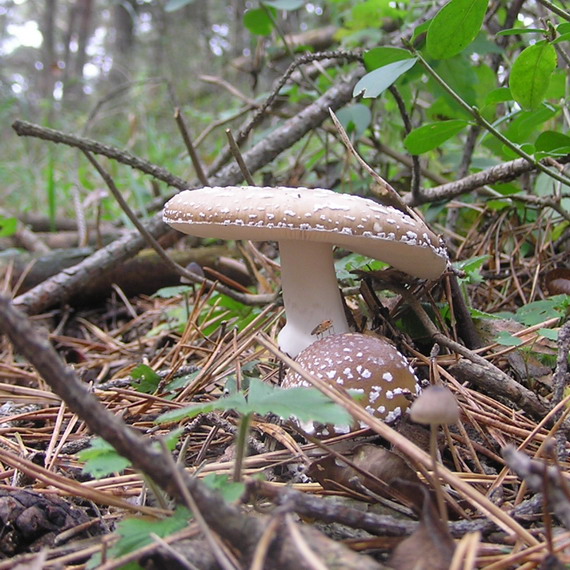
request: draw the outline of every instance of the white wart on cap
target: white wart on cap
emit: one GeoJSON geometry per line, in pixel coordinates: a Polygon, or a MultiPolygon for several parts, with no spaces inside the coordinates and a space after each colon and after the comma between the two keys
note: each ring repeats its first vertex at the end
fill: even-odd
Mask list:
{"type": "Polygon", "coordinates": [[[282,286],[287,323],[279,335],[280,348],[294,357],[316,339],[311,333],[322,322],[331,320],[335,333],[343,333],[349,330],[335,275],[332,244],[388,263],[400,270],[418,278],[437,279],[447,267],[447,254],[438,237],[421,222],[394,208],[363,198],[322,189],[246,186],[242,187],[209,187],[179,193],[164,206],[164,221],[179,231],[200,237],[214,237],[225,239],[273,240],[279,242],[282,274],[282,286]]]}
{"type": "MultiPolygon", "coordinates": [[[[419,392],[419,384],[413,370],[404,356],[390,343],[384,339],[357,333],[348,333],[337,335],[331,335],[316,341],[298,355],[296,362],[305,370],[316,377],[330,384],[337,385],[350,392],[361,405],[371,414],[388,423],[395,421],[411,405],[411,396],[415,397],[419,392]]],[[[282,388],[291,388],[301,386],[309,386],[309,383],[298,374],[290,370],[285,377],[282,388]]],[[[334,426],[334,433],[342,433],[366,425],[354,426],[334,426]]],[[[315,426],[305,426],[306,431],[314,431],[315,426]]]]}

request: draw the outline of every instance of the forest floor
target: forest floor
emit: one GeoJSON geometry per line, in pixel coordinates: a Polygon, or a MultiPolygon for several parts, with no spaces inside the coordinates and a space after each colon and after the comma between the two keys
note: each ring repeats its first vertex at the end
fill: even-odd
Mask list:
{"type": "MultiPolygon", "coordinates": [[[[437,315],[439,353],[401,296],[379,291],[372,307],[353,291],[346,301],[361,324],[391,338],[408,357],[421,380],[446,384],[456,396],[461,412],[459,423],[440,431],[440,474],[450,518],[445,522],[430,501],[431,471],[418,448],[428,450],[429,432],[405,419],[391,427],[377,427],[322,442],[305,439],[294,424],[273,414],[250,414],[247,453],[238,463],[245,414],[214,405],[198,415],[157,422],[158,417],[181,410],[191,403],[215,403],[232,391],[244,389],[255,379],[278,386],[286,366],[274,340],[284,318],[278,303],[250,308],[205,287],[182,286],[128,299],[118,294],[93,309],[55,310],[33,318],[37,326],[45,328],[58,353],[107,410],[149,439],[168,438],[177,429],[174,459],[193,476],[207,480],[247,513],[262,513],[276,521],[285,508],[302,526],[311,525],[356,552],[369,554],[381,567],[410,568],[422,561],[422,568],[564,568],[570,561],[570,507],[566,393],[552,396],[566,381],[567,343],[560,331],[566,296],[551,297],[539,277],[550,244],[534,243],[537,256],[524,258],[521,249],[502,255],[501,242],[532,233],[544,219],[523,226],[516,217],[498,216],[491,222],[481,214],[479,230],[454,246],[464,259],[485,256],[482,265],[459,281],[478,312],[479,349],[467,349],[460,342],[463,333],[441,307],[454,306],[450,275],[438,284],[416,285],[413,294],[437,315]],[[491,319],[483,314],[510,310],[513,318],[491,319]],[[409,324],[406,333],[396,329],[402,322],[409,324]]],[[[200,522],[190,522],[165,493],[101,442],[97,443],[84,420],[73,412],[4,338],[0,358],[0,518],[2,522],[0,569],[17,567],[38,568],[84,567],[115,568],[136,560],[147,568],[186,559],[187,567],[216,568],[220,559],[204,561],[191,549],[175,551],[179,544],[191,544],[200,534],[200,522]]],[[[269,292],[277,274],[269,262],[262,269],[268,279],[255,283],[258,291],[269,292]]],[[[260,546],[251,567],[262,568],[268,551],[260,546]]],[[[382,272],[369,283],[381,290],[382,272]]],[[[234,545],[230,558],[240,559],[234,545]]]]}

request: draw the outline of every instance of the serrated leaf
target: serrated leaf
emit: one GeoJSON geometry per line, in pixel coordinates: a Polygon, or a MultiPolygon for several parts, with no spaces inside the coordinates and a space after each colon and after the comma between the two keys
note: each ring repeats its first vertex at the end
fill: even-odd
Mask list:
{"type": "Polygon", "coordinates": [[[202,405],[195,405],[168,412],[158,417],[156,423],[162,423],[175,422],[194,417],[201,413],[206,413],[216,410],[233,410],[244,415],[254,413],[262,415],[272,413],[284,419],[295,417],[303,421],[313,421],[341,425],[351,424],[351,416],[341,407],[314,388],[297,388],[283,389],[272,386],[256,378],[250,380],[249,392],[247,401],[243,393],[239,392],[202,405]]]}
{"type": "Polygon", "coordinates": [[[245,485],[242,483],[234,482],[226,475],[211,473],[204,478],[204,482],[208,487],[217,491],[221,494],[225,501],[230,503],[238,501],[245,491],[245,485]]]}
{"type": "Polygon", "coordinates": [[[292,11],[296,10],[300,8],[305,4],[305,0],[267,0],[262,3],[267,6],[270,6],[278,10],[288,11],[292,11]]]}
{"type": "MultiPolygon", "coordinates": [[[[246,11],[243,17],[243,21],[244,25],[252,34],[256,35],[265,36],[270,35],[273,29],[273,23],[269,15],[266,10],[260,8],[246,11]]],[[[269,7],[268,10],[274,10],[273,8],[269,7]]]]}
{"type": "Polygon", "coordinates": [[[125,519],[117,523],[117,527],[116,531],[121,537],[117,544],[113,547],[111,552],[114,557],[122,556],[149,544],[155,540],[149,535],[152,533],[161,537],[165,537],[178,531],[184,528],[188,525],[188,521],[192,518],[192,513],[185,507],[179,505],[173,515],[160,520],[152,518],[134,517],[125,519]]]}
{"type": "Polygon", "coordinates": [[[370,72],[360,79],[354,88],[353,92],[353,96],[358,96],[362,94],[364,98],[373,98],[377,97],[389,87],[402,75],[415,65],[417,58],[407,58],[389,64],[370,72]]]}
{"type": "Polygon", "coordinates": [[[424,125],[414,130],[408,134],[404,140],[404,144],[407,150],[412,154],[418,155],[429,151],[439,146],[465,128],[469,124],[465,121],[461,120],[449,120],[424,125]]]}
{"type": "Polygon", "coordinates": [[[435,59],[445,59],[453,57],[463,51],[476,37],[481,29],[488,4],[487,0],[452,0],[435,15],[428,29],[426,41],[426,49],[429,56],[435,59]]]}
{"type": "Polygon", "coordinates": [[[535,109],[541,104],[548,89],[550,78],[557,65],[557,58],[555,48],[544,40],[524,49],[515,61],[511,69],[510,86],[514,100],[526,109],[535,109]]]}
{"type": "Polygon", "coordinates": [[[130,461],[118,454],[116,450],[111,445],[101,438],[94,438],[90,443],[89,448],[81,451],[78,455],[80,460],[84,462],[83,472],[89,474],[97,480],[113,473],[122,471],[131,465],[130,461]]]}

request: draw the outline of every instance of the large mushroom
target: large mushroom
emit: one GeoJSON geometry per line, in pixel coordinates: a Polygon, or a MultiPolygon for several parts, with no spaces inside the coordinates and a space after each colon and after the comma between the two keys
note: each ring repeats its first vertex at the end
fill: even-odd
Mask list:
{"type": "Polygon", "coordinates": [[[246,186],[242,187],[210,187],[180,192],[164,206],[164,220],[174,228],[190,235],[231,239],[274,240],[279,243],[282,277],[282,287],[287,323],[280,333],[278,341],[281,348],[293,357],[316,340],[312,333],[321,322],[331,321],[335,334],[349,331],[334,269],[333,244],[385,262],[417,278],[437,279],[447,267],[447,254],[438,237],[421,222],[392,207],[382,205],[368,199],[321,189],[246,186]]]}

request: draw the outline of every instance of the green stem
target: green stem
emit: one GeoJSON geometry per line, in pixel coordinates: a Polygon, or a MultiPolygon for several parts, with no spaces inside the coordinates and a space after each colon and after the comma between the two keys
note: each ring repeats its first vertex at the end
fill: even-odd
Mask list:
{"type": "Polygon", "coordinates": [[[567,21],[570,21],[570,13],[559,7],[554,4],[548,0],[538,0],[540,4],[544,6],[554,13],[567,21]]]}
{"type": "Polygon", "coordinates": [[[252,418],[252,414],[248,413],[243,415],[240,421],[239,426],[236,444],[236,455],[234,467],[233,480],[235,482],[242,482],[242,471],[244,460],[247,454],[247,442],[252,418]]]}
{"type": "Polygon", "coordinates": [[[477,123],[502,142],[506,146],[521,157],[525,159],[537,169],[554,179],[566,185],[570,185],[570,178],[562,175],[548,168],[538,160],[524,151],[517,145],[507,138],[482,116],[478,108],[470,105],[457,93],[444,80],[429,64],[421,54],[410,43],[406,43],[408,48],[419,60],[426,70],[453,99],[474,118],[477,123]]]}

